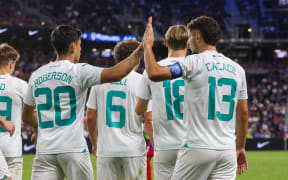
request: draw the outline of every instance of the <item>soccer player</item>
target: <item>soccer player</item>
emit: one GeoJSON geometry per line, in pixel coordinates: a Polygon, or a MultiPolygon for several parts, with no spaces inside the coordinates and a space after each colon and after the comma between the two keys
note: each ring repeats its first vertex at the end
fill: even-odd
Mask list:
{"type": "MultiPolygon", "coordinates": [[[[8,165],[7,164],[6,160],[1,149],[0,150],[0,179],[3,180],[1,179],[7,180],[11,180],[11,176],[8,165]]],[[[10,135],[11,136],[12,136],[15,130],[15,126],[13,122],[12,121],[8,121],[4,119],[4,118],[0,116],[0,128],[7,131],[10,135]]],[[[0,145],[1,147],[1,143],[0,145]]]]}
{"type": "Polygon", "coordinates": [[[8,131],[0,127],[0,153],[4,155],[6,162],[0,162],[0,179],[11,176],[13,180],[22,180],[22,168],[23,164],[22,151],[21,126],[21,112],[22,112],[24,96],[25,96],[27,88],[27,83],[21,79],[11,76],[14,71],[16,63],[19,58],[19,53],[12,47],[5,43],[0,45],[0,105],[0,115],[9,121],[13,122],[15,126],[15,133],[11,137],[8,131]],[[8,167],[9,171],[5,168],[4,175],[1,171],[2,167],[8,167]]]}
{"type": "MultiPolygon", "coordinates": [[[[146,149],[145,140],[143,135],[142,122],[142,116],[138,116],[134,111],[137,99],[136,96],[136,91],[141,80],[141,75],[132,70],[130,73],[119,82],[115,83],[109,83],[101,85],[97,85],[92,88],[87,105],[87,121],[89,133],[95,150],[97,146],[97,179],[107,179],[112,180],[125,179],[141,179],[146,180],[146,158],[145,153],[146,149]],[[97,127],[98,129],[98,139],[97,136],[97,127]]],[[[117,44],[114,48],[114,55],[115,59],[118,63],[127,57],[141,44],[135,40],[127,40],[117,44]]],[[[149,113],[147,113],[145,118],[149,117],[149,113]]],[[[136,70],[138,65],[133,69],[136,70]]]]}
{"type": "MultiPolygon", "coordinates": [[[[161,82],[154,82],[149,79],[147,74],[145,71],[137,93],[138,99],[135,111],[139,115],[147,110],[142,107],[146,107],[150,98],[152,98],[153,115],[152,116],[155,150],[155,155],[153,160],[154,174],[156,180],[164,180],[171,179],[176,162],[178,152],[182,147],[182,140],[184,136],[183,115],[184,93],[184,81],[182,77],[161,82]]],[[[187,51],[188,29],[183,25],[176,25],[169,28],[165,35],[165,45],[168,49],[168,57],[159,62],[160,65],[170,65],[180,61],[180,60],[185,58],[187,51]]]]}
{"type": "Polygon", "coordinates": [[[93,179],[93,170],[86,142],[83,133],[83,128],[84,110],[87,91],[87,88],[97,84],[110,82],[119,81],[129,73],[139,62],[140,57],[143,55],[142,44],[128,57],[123,61],[115,66],[103,69],[84,63],[78,63],[81,52],[81,33],[79,29],[66,25],[59,25],[51,32],[51,43],[57,53],[58,57],[55,62],[51,62],[41,67],[32,74],[29,81],[27,94],[24,100],[23,121],[29,124],[36,129],[38,128],[38,133],[36,151],[36,155],[33,163],[31,180],[53,180],[57,179],[60,180],[66,178],[70,180],[89,180],[93,179]],[[38,122],[33,115],[35,107],[37,110],[38,122]]]}
{"type": "Polygon", "coordinates": [[[199,180],[214,179],[235,179],[238,160],[238,173],[242,173],[248,167],[245,149],[246,137],[248,122],[247,90],[245,72],[241,66],[222,54],[217,52],[216,45],[220,37],[220,29],[218,24],[213,18],[202,16],[192,20],[188,25],[189,43],[190,49],[197,54],[188,56],[184,59],[172,65],[164,66],[158,65],[153,54],[152,48],[154,39],[152,24],[152,17],[149,18],[149,22],[145,31],[143,44],[146,70],[149,78],[154,81],[160,81],[178,78],[182,76],[185,80],[185,90],[184,117],[183,121],[185,129],[185,132],[183,144],[184,148],[179,151],[175,168],[173,174],[172,179],[195,179],[199,180]],[[237,133],[237,139],[235,135],[235,128],[237,133]]]}

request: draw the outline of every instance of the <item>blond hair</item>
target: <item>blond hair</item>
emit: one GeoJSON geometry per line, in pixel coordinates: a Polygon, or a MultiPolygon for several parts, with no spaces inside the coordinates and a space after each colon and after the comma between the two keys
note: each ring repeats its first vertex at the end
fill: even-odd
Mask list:
{"type": "Polygon", "coordinates": [[[0,43],[0,66],[3,66],[7,65],[10,60],[17,61],[20,57],[19,53],[11,46],[6,43],[2,43],[1,45],[0,43]]]}
{"type": "Polygon", "coordinates": [[[165,34],[165,40],[167,40],[168,46],[170,49],[175,50],[181,50],[186,48],[187,47],[188,35],[188,30],[186,26],[182,25],[173,25],[175,26],[170,26],[166,33],[165,34]]]}

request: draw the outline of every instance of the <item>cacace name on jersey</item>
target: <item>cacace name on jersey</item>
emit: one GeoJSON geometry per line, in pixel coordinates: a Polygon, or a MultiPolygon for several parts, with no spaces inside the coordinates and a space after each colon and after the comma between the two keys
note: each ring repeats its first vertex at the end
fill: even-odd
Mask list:
{"type": "Polygon", "coordinates": [[[0,126],[0,147],[5,157],[20,157],[22,154],[22,150],[21,127],[21,117],[23,105],[24,96],[26,95],[27,86],[26,82],[18,78],[12,76],[8,74],[0,75],[0,116],[4,117],[6,120],[13,121],[15,125],[15,130],[14,135],[10,137],[9,133],[0,126]]]}
{"type": "Polygon", "coordinates": [[[98,129],[97,150],[97,156],[104,157],[120,157],[143,156],[145,153],[145,141],[143,135],[142,121],[142,116],[138,116],[135,112],[136,100],[137,102],[136,94],[136,90],[141,79],[141,75],[133,71],[119,82],[115,83],[108,83],[94,86],[91,91],[86,107],[97,110],[97,125],[98,129]]]}
{"type": "Polygon", "coordinates": [[[184,139],[184,146],[200,148],[215,149],[235,149],[235,140],[236,108],[238,100],[244,99],[248,99],[245,72],[241,66],[235,62],[221,54],[214,51],[205,51],[199,54],[187,56],[185,59],[180,61],[183,73],[183,77],[186,81],[185,82],[184,122],[184,126],[186,129],[184,139]]]}
{"type": "Polygon", "coordinates": [[[51,62],[50,63],[41,67],[32,74],[29,81],[27,95],[24,100],[25,104],[32,106],[36,106],[38,118],[38,128],[37,153],[44,154],[49,154],[73,152],[80,152],[87,151],[87,145],[83,134],[84,126],[83,122],[84,118],[84,109],[87,92],[87,88],[100,83],[102,68],[95,67],[85,63],[80,63],[74,64],[67,60],[63,60],[59,61],[51,62]]]}
{"type": "MultiPolygon", "coordinates": [[[[184,93],[184,89],[185,81],[181,77],[173,80],[169,80],[161,82],[154,82],[149,79],[146,70],[143,75],[142,80],[137,92],[137,96],[143,99],[147,100],[152,98],[152,104],[153,110],[152,117],[154,140],[156,150],[180,149],[184,135],[183,116],[184,93]]],[[[173,64],[186,57],[169,57],[165,59],[158,62],[161,65],[169,65],[173,64]]]]}

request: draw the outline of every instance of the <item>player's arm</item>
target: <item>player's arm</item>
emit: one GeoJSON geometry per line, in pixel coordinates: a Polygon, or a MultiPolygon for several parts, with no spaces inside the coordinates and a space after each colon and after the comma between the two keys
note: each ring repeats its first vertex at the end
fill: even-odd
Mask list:
{"type": "Polygon", "coordinates": [[[97,148],[97,110],[89,108],[87,108],[87,126],[89,134],[90,139],[92,144],[92,151],[95,156],[96,156],[97,148]]]}
{"type": "Polygon", "coordinates": [[[248,165],[245,148],[246,141],[246,137],[248,126],[248,106],[247,99],[243,99],[245,100],[238,100],[236,111],[236,130],[237,134],[236,147],[237,154],[238,172],[239,174],[243,173],[245,169],[248,169],[248,165]]]}
{"type": "Polygon", "coordinates": [[[135,111],[137,115],[143,115],[147,110],[148,105],[149,101],[150,100],[143,99],[138,97],[137,99],[136,108],[135,106],[135,111]]]}
{"type": "Polygon", "coordinates": [[[152,111],[148,112],[147,111],[144,115],[144,124],[145,130],[144,128],[145,133],[149,136],[149,138],[152,143],[152,144],[154,148],[154,142],[153,133],[152,118],[152,111]]]}
{"type": "Polygon", "coordinates": [[[35,133],[37,134],[38,124],[37,118],[34,113],[35,107],[36,106],[32,106],[25,104],[24,105],[22,113],[22,121],[27,124],[31,126],[32,128],[33,126],[34,132],[35,133]]]}
{"type": "Polygon", "coordinates": [[[9,132],[10,136],[12,136],[15,130],[15,126],[13,122],[11,121],[9,121],[5,120],[1,115],[0,118],[0,126],[5,130],[9,132]]]}
{"type": "Polygon", "coordinates": [[[176,63],[172,65],[166,66],[161,66],[156,62],[154,54],[152,49],[154,41],[154,34],[152,26],[152,17],[150,17],[144,35],[143,40],[144,52],[145,66],[149,79],[153,81],[162,81],[176,78],[182,76],[182,69],[179,63],[176,63]]]}
{"type": "Polygon", "coordinates": [[[140,60],[143,55],[144,51],[143,52],[143,47],[142,43],[137,47],[139,48],[135,49],[133,53],[128,57],[124,60],[110,68],[104,68],[101,74],[101,83],[114,82],[120,81],[123,78],[138,64],[140,60]]]}

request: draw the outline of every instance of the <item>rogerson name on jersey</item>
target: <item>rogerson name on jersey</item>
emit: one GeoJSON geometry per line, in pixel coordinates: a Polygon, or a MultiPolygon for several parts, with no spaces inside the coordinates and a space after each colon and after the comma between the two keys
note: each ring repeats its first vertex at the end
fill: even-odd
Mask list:
{"type": "Polygon", "coordinates": [[[221,63],[217,62],[216,64],[215,62],[209,63],[209,62],[205,64],[207,71],[215,71],[213,70],[220,71],[224,71],[229,72],[235,75],[236,75],[236,69],[233,65],[229,64],[221,63]]]}
{"type": "Polygon", "coordinates": [[[36,87],[43,83],[44,82],[48,81],[49,80],[58,80],[68,83],[66,84],[71,84],[71,82],[73,78],[72,76],[66,73],[60,72],[49,72],[51,73],[43,74],[43,75],[39,77],[34,80],[34,86],[36,87]]]}

